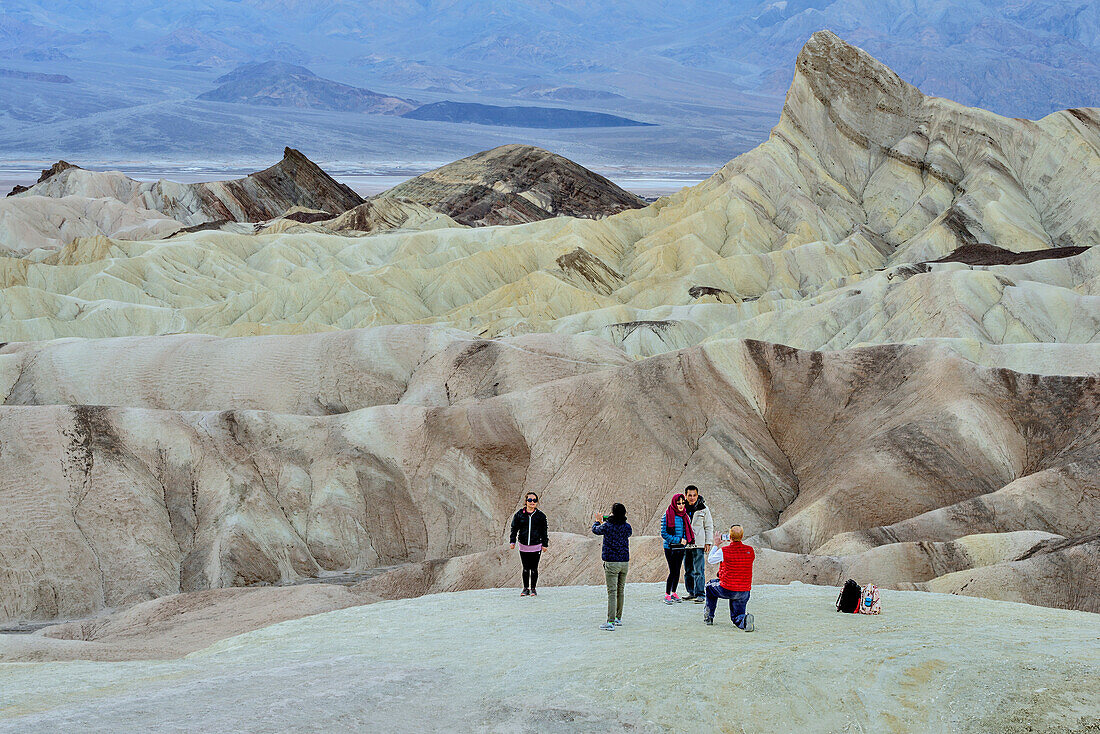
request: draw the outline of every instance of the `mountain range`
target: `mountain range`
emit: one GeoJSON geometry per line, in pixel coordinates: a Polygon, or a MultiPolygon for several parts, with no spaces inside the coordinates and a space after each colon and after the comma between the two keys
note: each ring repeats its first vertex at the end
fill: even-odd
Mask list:
{"type": "Polygon", "coordinates": [[[197,96],[202,100],[258,105],[346,111],[379,114],[403,114],[416,108],[409,100],[401,99],[319,77],[307,68],[279,61],[268,62],[246,64],[213,80],[219,86],[197,96]]]}
{"type": "Polygon", "coordinates": [[[1039,118],[1055,110],[1094,104],[1100,97],[1098,6],[1085,0],[992,0],[980,4],[961,0],[786,0],[729,4],[686,0],[593,4],[564,0],[535,5],[485,0],[461,4],[440,0],[413,3],[333,2],[321,13],[312,2],[281,1],[276,23],[266,2],[211,0],[200,10],[148,0],[103,7],[75,1],[48,4],[31,0],[10,0],[0,14],[0,57],[5,67],[24,72],[68,75],[74,85],[48,85],[0,77],[0,148],[9,159],[53,160],[60,156],[118,160],[130,154],[192,160],[202,141],[212,141],[206,155],[260,163],[289,143],[321,159],[445,161],[504,143],[527,142],[560,152],[585,164],[716,166],[762,141],[781,106],[795,54],[812,32],[827,27],[871,51],[928,94],[944,96],[1013,117],[1039,118]],[[363,120],[359,113],[305,111],[194,100],[217,85],[214,80],[240,65],[268,61],[304,66],[326,80],[400,99],[508,106],[539,98],[540,89],[585,90],[555,94],[564,107],[659,124],[662,130],[525,133],[522,140],[505,130],[493,136],[465,123],[413,123],[397,119],[363,120]]]}

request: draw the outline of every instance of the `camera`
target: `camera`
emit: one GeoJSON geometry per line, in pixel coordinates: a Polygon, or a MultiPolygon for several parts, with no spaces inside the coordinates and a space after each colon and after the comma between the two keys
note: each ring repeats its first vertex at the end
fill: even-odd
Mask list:
{"type": "Polygon", "coordinates": [[[606,522],[609,520],[610,516],[611,515],[605,515],[603,516],[602,517],[603,521],[606,522]]]}

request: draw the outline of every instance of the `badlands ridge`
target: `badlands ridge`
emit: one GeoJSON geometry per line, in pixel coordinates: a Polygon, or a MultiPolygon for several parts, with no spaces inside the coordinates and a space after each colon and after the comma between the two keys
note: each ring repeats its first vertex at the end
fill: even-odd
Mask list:
{"type": "MultiPolygon", "coordinates": [[[[365,202],[294,151],[274,168],[236,183],[131,185],[116,176],[67,169],[0,203],[0,339],[0,622],[78,618],[186,592],[351,575],[356,602],[516,583],[515,560],[502,550],[508,518],[525,490],[540,492],[558,542],[547,558],[546,584],[599,583],[597,544],[584,535],[591,513],[623,500],[638,535],[652,536],[673,488],[699,484],[720,525],[742,521],[759,550],[758,581],[838,584],[850,576],[888,588],[950,592],[1100,613],[1100,248],[1100,111],[1073,109],[1035,121],[1011,119],[923,95],[865,53],[822,31],[803,48],[780,120],[768,140],[697,186],[643,208],[574,164],[526,179],[518,160],[546,161],[546,152],[514,148],[479,154],[365,202]],[[67,235],[51,207],[72,207],[96,236],[67,235]],[[492,184],[492,165],[511,170],[510,184],[492,184]]],[[[656,539],[638,538],[632,581],[663,576],[656,539]]],[[[351,604],[345,593],[318,586],[268,590],[273,594],[320,595],[308,613],[351,604]]],[[[81,625],[47,633],[91,640],[102,627],[81,625]]]]}

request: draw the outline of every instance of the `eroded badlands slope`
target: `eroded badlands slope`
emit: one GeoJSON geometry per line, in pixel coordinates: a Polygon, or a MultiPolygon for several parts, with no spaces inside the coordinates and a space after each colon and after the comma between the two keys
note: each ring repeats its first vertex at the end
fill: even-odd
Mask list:
{"type": "MultiPolygon", "coordinates": [[[[585,533],[591,513],[623,500],[640,536],[651,535],[672,490],[690,481],[701,486],[720,523],[743,522],[761,551],[761,578],[834,584],[852,574],[886,587],[923,588],[1100,611],[1100,383],[1100,207],[1100,127],[1094,110],[1060,112],[1037,122],[1012,120],[924,96],[861,51],[820,32],[804,48],[782,118],[768,141],[700,185],[648,207],[596,221],[561,217],[519,226],[468,228],[426,209],[382,198],[340,216],[353,232],[414,220],[430,230],[359,236],[335,235],[315,211],[295,211],[256,234],[192,232],[161,241],[79,238],[47,258],[0,257],[0,620],[70,618],[188,590],[284,582],[399,565],[367,586],[387,596],[490,585],[512,577],[502,550],[507,520],[528,488],[541,493],[555,532],[585,533]]],[[[556,583],[588,578],[596,546],[573,538],[556,583]]],[[[652,541],[639,537],[640,561],[653,561],[652,541]]]]}
{"type": "Polygon", "coordinates": [[[865,53],[821,31],[803,49],[781,119],[767,142],[733,161],[704,183],[645,208],[594,221],[562,217],[524,225],[379,236],[368,241],[313,232],[251,236],[205,231],[158,242],[79,240],[47,264],[5,257],[0,263],[5,309],[0,315],[0,334],[12,340],[200,331],[225,335],[314,331],[395,323],[437,322],[487,336],[539,331],[599,334],[641,356],[689,346],[714,335],[760,338],[806,348],[834,348],[939,335],[995,343],[1095,341],[1099,266],[1094,254],[1000,270],[953,263],[909,268],[976,242],[1014,251],[1094,245],[1100,235],[1100,118],[1088,108],[1056,113],[1038,121],[1010,119],[922,94],[865,53]]]}
{"type": "Polygon", "coordinates": [[[411,179],[381,194],[380,198],[404,198],[428,206],[470,226],[526,223],[561,216],[596,218],[643,207],[644,201],[603,177],[563,157],[532,146],[506,145],[473,155],[411,179]]]}
{"type": "Polygon", "coordinates": [[[742,522],[760,547],[782,552],[768,561],[778,576],[834,583],[851,555],[872,553],[876,580],[886,586],[932,582],[946,574],[981,567],[999,579],[985,593],[1019,599],[1031,585],[1039,603],[1098,610],[1096,517],[1100,516],[1100,384],[1097,377],[1037,376],[978,366],[942,348],[893,345],[830,353],[805,352],[759,342],[721,342],[635,362],[603,342],[546,336],[491,342],[419,326],[359,332],[225,340],[199,336],[8,345],[2,355],[8,399],[0,424],[3,557],[0,611],[5,619],[77,616],[183,590],[265,583],[478,553],[501,545],[517,496],[530,489],[541,493],[555,529],[584,532],[590,514],[620,500],[630,508],[640,534],[653,534],[670,490],[691,481],[703,487],[719,523],[742,522]],[[996,565],[1030,560],[1048,565],[1041,578],[1023,579],[996,565]],[[1078,590],[1071,600],[1057,595],[1063,585],[1078,590]]]}
{"type": "Polygon", "coordinates": [[[179,183],[171,181],[140,182],[117,172],[94,172],[73,166],[57,171],[24,191],[8,195],[14,199],[36,196],[60,197],[111,198],[142,209],[158,211],[189,226],[220,221],[253,222],[275,218],[292,206],[302,206],[338,214],[361,203],[363,199],[348,187],[336,181],[296,149],[285,148],[283,160],[273,166],[240,179],[199,183],[179,183]]]}

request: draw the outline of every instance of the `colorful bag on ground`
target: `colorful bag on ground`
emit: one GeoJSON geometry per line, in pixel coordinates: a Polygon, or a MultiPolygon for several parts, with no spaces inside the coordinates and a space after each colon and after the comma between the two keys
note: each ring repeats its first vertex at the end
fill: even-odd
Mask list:
{"type": "Polygon", "coordinates": [[[862,588],[859,600],[859,607],[858,612],[864,614],[881,614],[881,607],[878,588],[875,584],[868,584],[862,588]]]}

